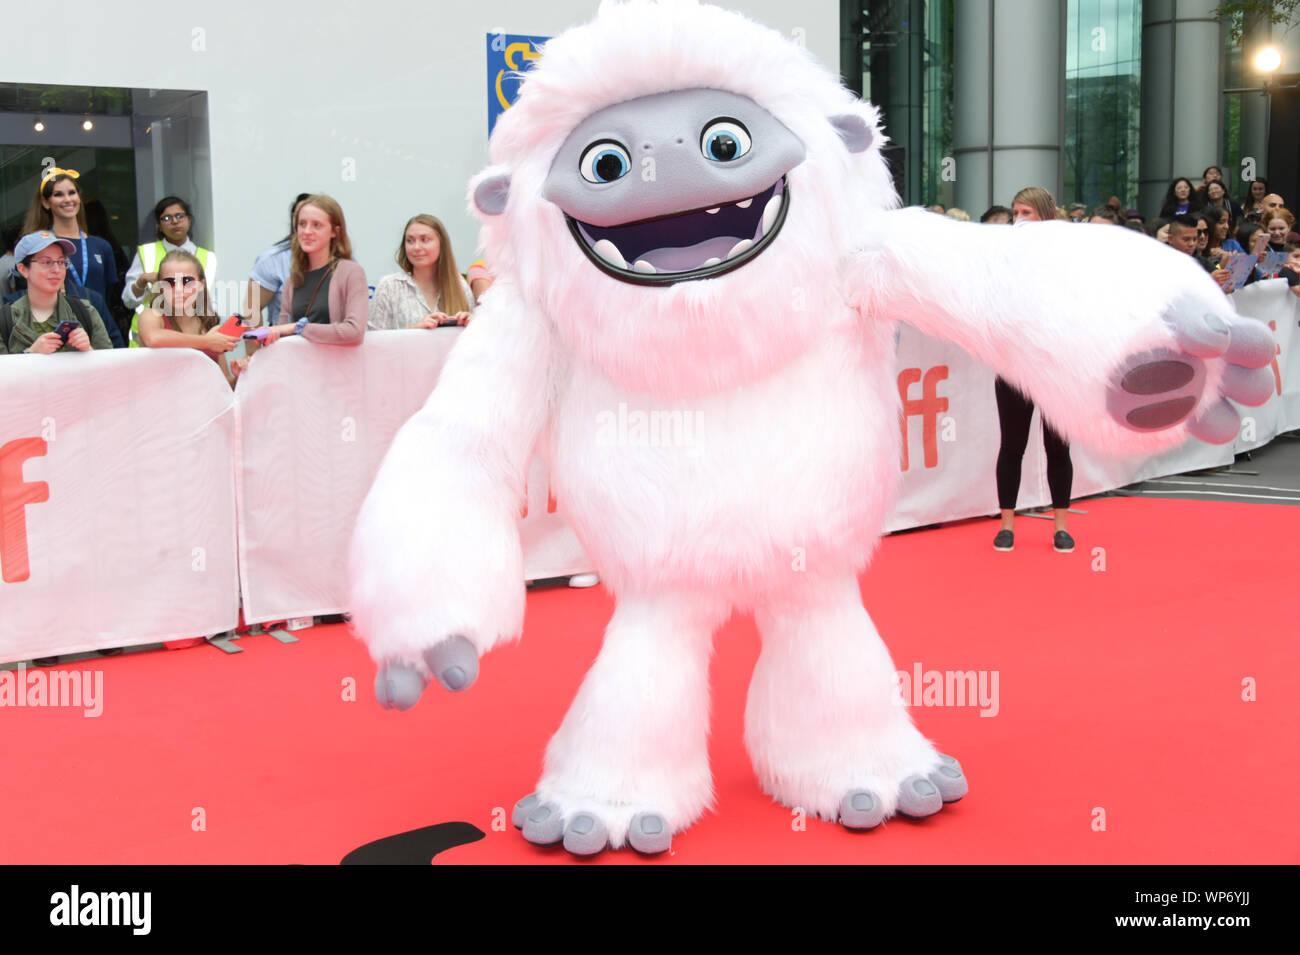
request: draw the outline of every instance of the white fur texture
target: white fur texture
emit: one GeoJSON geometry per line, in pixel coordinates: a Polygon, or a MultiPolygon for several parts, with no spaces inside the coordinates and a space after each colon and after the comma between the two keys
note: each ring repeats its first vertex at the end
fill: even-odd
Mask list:
{"type": "MultiPolygon", "coordinates": [[[[707,660],[712,632],[734,607],[755,612],[763,642],[746,713],[746,742],[764,790],[783,802],[834,820],[844,795],[869,788],[893,813],[902,779],[934,770],[939,758],[891,696],[889,655],[862,605],[856,583],[892,504],[899,473],[894,321],[956,341],[1030,392],[1071,437],[1109,443],[1131,436],[1108,424],[1100,383],[1127,351],[1171,340],[1159,317],[1176,294],[1203,295],[1205,280],[1162,248],[1114,228],[965,226],[927,213],[896,212],[875,109],[848,94],[800,48],[737,14],[690,2],[603,4],[596,20],[552,40],[493,135],[488,176],[511,176],[505,213],[483,216],[482,242],[499,278],[450,357],[433,397],[400,433],[361,512],[352,553],[354,620],[376,659],[418,660],[420,650],[462,632],[482,651],[520,632],[523,602],[516,518],[526,461],[547,423],[556,498],[618,602],[603,648],[548,750],[539,793],[566,816],[594,812],[620,846],[635,812],[658,812],[679,832],[709,807],[707,660]],[[725,276],[658,289],[625,284],[598,272],[577,247],[541,189],[559,145],[584,116],[617,101],[696,86],[729,89],[755,99],[805,142],[808,158],[789,173],[790,209],[783,230],[760,256],[725,276]],[[611,419],[654,412],[698,422],[699,430],[655,442],[609,429],[611,419]],[[847,151],[827,118],[852,111],[877,132],[870,150],[847,151]]],[[[1128,446],[1148,449],[1167,439],[1145,435],[1128,446]]]]}

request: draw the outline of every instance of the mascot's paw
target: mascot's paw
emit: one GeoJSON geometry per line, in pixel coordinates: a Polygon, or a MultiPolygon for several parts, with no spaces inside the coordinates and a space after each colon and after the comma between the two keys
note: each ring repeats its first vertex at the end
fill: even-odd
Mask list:
{"type": "MultiPolygon", "coordinates": [[[[926,776],[914,775],[907,778],[899,785],[896,812],[916,819],[936,814],[947,803],[958,801],[968,792],[968,784],[958,761],[949,756],[939,755],[940,766],[926,776]]],[[[857,790],[845,796],[840,806],[839,821],[846,828],[857,830],[871,829],[880,824],[886,816],[883,800],[870,790],[857,790]]]]}
{"type": "MultiPolygon", "coordinates": [[[[617,826],[616,817],[626,818],[626,810],[612,811],[606,814],[590,809],[565,812],[554,799],[545,799],[537,792],[520,800],[514,807],[512,821],[526,840],[537,845],[550,846],[561,842],[566,851],[579,856],[591,856],[602,851],[612,843],[610,825],[617,826]],[[608,824],[602,815],[611,820],[608,824]]],[[[620,845],[625,843],[642,854],[659,854],[671,848],[672,832],[664,816],[655,812],[638,812],[626,824],[625,837],[617,840],[620,845]]],[[[616,833],[624,835],[620,827],[616,833]]]]}
{"type": "MultiPolygon", "coordinates": [[[[457,692],[467,689],[475,682],[478,674],[478,653],[472,643],[464,636],[455,635],[424,651],[423,660],[428,672],[447,690],[457,692]]],[[[375,693],[377,701],[386,708],[405,710],[413,707],[430,681],[430,676],[415,666],[403,660],[390,659],[382,663],[376,676],[375,693]]]]}
{"type": "Polygon", "coordinates": [[[1217,445],[1233,440],[1239,429],[1239,415],[1224,398],[1252,407],[1264,404],[1273,390],[1273,377],[1268,367],[1276,352],[1270,331],[1259,322],[1184,309],[1165,317],[1174,332],[1178,347],[1154,349],[1129,356],[1115,373],[1107,389],[1107,408],[1113,418],[1131,430],[1149,432],[1174,427],[1187,419],[1202,397],[1209,363],[1223,363],[1218,401],[1209,404],[1187,427],[1194,436],[1217,445]]]}

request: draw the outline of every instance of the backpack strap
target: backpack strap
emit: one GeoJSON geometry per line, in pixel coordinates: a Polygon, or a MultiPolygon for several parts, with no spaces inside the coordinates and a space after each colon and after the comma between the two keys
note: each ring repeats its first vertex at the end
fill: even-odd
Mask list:
{"type": "Polygon", "coordinates": [[[5,302],[0,304],[0,344],[7,354],[9,339],[13,328],[13,324],[11,303],[5,302]]]}
{"type": "Polygon", "coordinates": [[[81,300],[75,297],[64,295],[78,321],[89,336],[92,332],[90,316],[81,300]]]}

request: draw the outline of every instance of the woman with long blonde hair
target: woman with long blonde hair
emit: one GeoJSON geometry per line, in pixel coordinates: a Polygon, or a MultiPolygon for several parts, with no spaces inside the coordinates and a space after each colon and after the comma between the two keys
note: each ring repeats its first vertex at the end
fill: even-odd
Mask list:
{"type": "Polygon", "coordinates": [[[459,273],[446,229],[436,217],[421,213],[408,220],[395,258],[402,271],[385,276],[378,283],[370,312],[369,328],[377,330],[437,327],[441,325],[465,325],[474,301],[471,290],[459,273]]]}
{"type": "Polygon", "coordinates": [[[280,323],[269,328],[265,340],[269,343],[284,335],[297,334],[309,341],[323,344],[356,345],[362,343],[368,318],[369,289],[364,269],[352,259],[352,251],[341,206],[327,195],[313,195],[303,200],[298,207],[293,238],[290,276],[282,291],[280,323]]]}
{"type": "MultiPolygon", "coordinates": [[[[1021,479],[1022,460],[1027,446],[1034,404],[1011,384],[999,377],[995,381],[995,393],[1001,433],[1001,444],[997,460],[996,476],[1002,526],[994,539],[995,550],[1008,551],[1013,550],[1015,510],[1021,479]]],[[[1068,553],[1074,551],[1074,541],[1066,528],[1073,472],[1068,443],[1045,419],[1043,425],[1044,442],[1048,466],[1048,481],[1054,512],[1055,531],[1053,545],[1057,552],[1068,553]]],[[[1027,187],[1016,194],[1012,204],[1014,224],[1056,220],[1057,208],[1052,194],[1040,187],[1027,187]]]]}

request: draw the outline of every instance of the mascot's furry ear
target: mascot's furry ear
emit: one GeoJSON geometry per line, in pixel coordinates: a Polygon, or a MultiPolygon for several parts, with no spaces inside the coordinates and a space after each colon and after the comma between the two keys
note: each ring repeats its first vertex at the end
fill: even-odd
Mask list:
{"type": "Polygon", "coordinates": [[[508,200],[511,181],[510,172],[500,167],[484,170],[471,182],[471,195],[474,208],[483,216],[497,216],[505,211],[508,200]]]}
{"type": "Polygon", "coordinates": [[[856,114],[848,113],[829,117],[829,121],[849,151],[854,153],[863,152],[871,145],[874,139],[874,131],[864,118],[856,114]]]}

